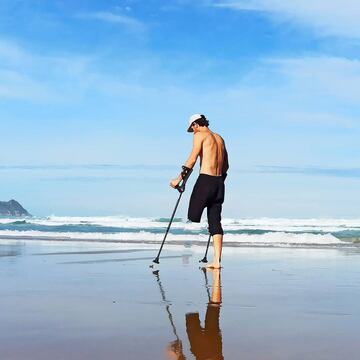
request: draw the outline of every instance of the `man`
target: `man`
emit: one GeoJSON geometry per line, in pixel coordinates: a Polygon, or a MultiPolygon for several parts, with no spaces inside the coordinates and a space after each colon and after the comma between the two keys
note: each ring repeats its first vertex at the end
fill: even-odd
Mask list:
{"type": "MultiPolygon", "coordinates": [[[[213,262],[206,266],[210,268],[221,268],[221,259],[223,236],[223,230],[221,224],[221,214],[225,191],[224,182],[229,166],[228,161],[228,157],[224,141],[219,135],[211,131],[208,127],[209,123],[205,116],[200,114],[195,114],[190,117],[188,131],[194,133],[192,151],[188,159],[184,165],[187,168],[193,168],[196,162],[198,157],[200,157],[200,173],[193,190],[190,200],[188,214],[188,219],[194,222],[200,222],[202,213],[205,207],[207,208],[207,214],[209,227],[209,231],[213,238],[214,254],[213,262]]],[[[181,174],[171,181],[169,185],[175,188],[181,182],[182,178],[181,174]]]]}

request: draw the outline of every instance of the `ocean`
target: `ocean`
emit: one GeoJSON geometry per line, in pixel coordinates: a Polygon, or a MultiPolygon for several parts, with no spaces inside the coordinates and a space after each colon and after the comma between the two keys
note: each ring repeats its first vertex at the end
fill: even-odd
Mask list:
{"type": "MultiPolygon", "coordinates": [[[[169,221],[169,218],[138,218],[122,216],[104,216],[82,217],[48,216],[49,217],[0,218],[0,239],[23,239],[57,241],[87,241],[95,243],[101,243],[156,244],[161,242],[169,221]]],[[[302,219],[266,218],[231,219],[227,218],[222,221],[225,234],[224,241],[224,246],[239,247],[310,247],[360,247],[360,219],[302,219]]],[[[208,240],[207,223],[203,222],[199,224],[187,222],[180,218],[175,218],[166,243],[188,246],[201,245],[208,240]]]]}

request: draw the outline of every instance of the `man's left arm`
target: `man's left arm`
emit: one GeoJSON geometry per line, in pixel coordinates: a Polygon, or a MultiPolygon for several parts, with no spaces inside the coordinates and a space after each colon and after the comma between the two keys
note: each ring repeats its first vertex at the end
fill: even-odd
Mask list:
{"type": "Polygon", "coordinates": [[[226,174],[229,168],[229,165],[228,156],[227,150],[224,143],[224,159],[223,164],[222,175],[226,174]]]}
{"type": "MultiPolygon", "coordinates": [[[[193,145],[191,153],[184,165],[187,168],[192,169],[196,163],[197,159],[200,154],[202,149],[203,137],[201,133],[198,133],[193,135],[193,145]]],[[[170,181],[170,186],[174,188],[181,182],[182,178],[182,176],[180,172],[179,176],[174,179],[170,181]]]]}

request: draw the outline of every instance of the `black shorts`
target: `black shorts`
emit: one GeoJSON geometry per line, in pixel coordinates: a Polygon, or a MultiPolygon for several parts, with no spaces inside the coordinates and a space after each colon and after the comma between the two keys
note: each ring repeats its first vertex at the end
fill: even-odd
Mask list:
{"type": "Polygon", "coordinates": [[[221,224],[221,217],[222,205],[224,201],[225,189],[224,182],[224,178],[220,176],[213,176],[204,174],[200,174],[194,186],[190,200],[188,214],[188,219],[193,222],[200,222],[202,214],[204,209],[207,208],[207,214],[209,226],[209,231],[211,235],[219,234],[223,234],[223,230],[221,224]]]}

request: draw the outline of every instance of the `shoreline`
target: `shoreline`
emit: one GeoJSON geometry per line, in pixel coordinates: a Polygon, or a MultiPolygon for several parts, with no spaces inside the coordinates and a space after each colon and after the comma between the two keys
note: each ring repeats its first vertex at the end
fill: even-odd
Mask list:
{"type": "MultiPolygon", "coordinates": [[[[106,239],[78,238],[51,236],[30,236],[16,235],[12,236],[6,235],[0,235],[0,240],[19,241],[31,241],[29,242],[43,241],[69,243],[74,243],[78,242],[80,243],[95,244],[97,245],[102,244],[141,245],[160,245],[162,241],[160,240],[132,240],[106,239]]],[[[333,244],[312,244],[290,243],[272,243],[268,244],[254,243],[243,243],[228,241],[224,240],[223,247],[232,248],[287,248],[319,249],[356,249],[360,248],[360,239],[358,238],[344,238],[344,244],[339,243],[333,244]],[[347,241],[350,239],[354,239],[355,242],[347,241]]],[[[196,240],[192,241],[184,240],[167,240],[165,245],[176,246],[183,246],[186,248],[190,248],[193,246],[206,246],[207,241],[202,241],[196,240]]]]}

